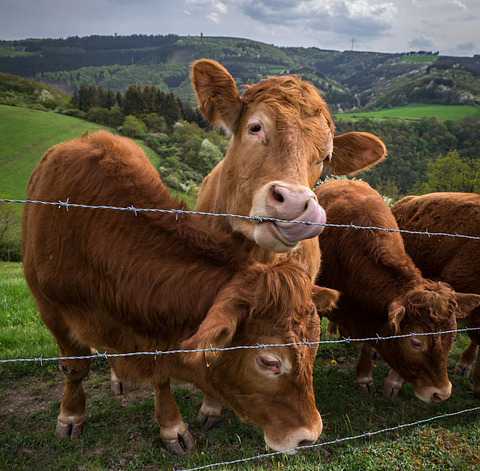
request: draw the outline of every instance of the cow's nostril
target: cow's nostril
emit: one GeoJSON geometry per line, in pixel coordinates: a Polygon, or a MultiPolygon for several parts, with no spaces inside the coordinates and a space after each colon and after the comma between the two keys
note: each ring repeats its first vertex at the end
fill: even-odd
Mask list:
{"type": "Polygon", "coordinates": [[[276,191],[275,188],[272,188],[272,197],[277,201],[281,203],[285,202],[284,201],[284,198],[282,194],[276,191]]]}
{"type": "Polygon", "coordinates": [[[440,402],[444,399],[442,395],[436,392],[436,393],[433,394],[431,398],[431,402],[440,402]]]}
{"type": "Polygon", "coordinates": [[[309,446],[314,444],[315,442],[311,440],[303,440],[299,442],[297,446],[300,447],[309,446]]]}

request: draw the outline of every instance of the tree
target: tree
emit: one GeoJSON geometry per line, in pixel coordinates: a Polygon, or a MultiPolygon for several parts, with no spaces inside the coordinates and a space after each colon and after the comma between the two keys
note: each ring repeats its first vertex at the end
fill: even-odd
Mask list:
{"type": "Polygon", "coordinates": [[[429,162],[427,166],[427,181],[414,186],[414,191],[423,194],[435,192],[467,192],[480,193],[480,159],[463,160],[456,149],[444,155],[439,155],[433,162],[429,162]]]}
{"type": "Polygon", "coordinates": [[[132,115],[127,115],[124,120],[122,127],[122,132],[126,135],[130,137],[143,137],[146,133],[147,130],[145,124],[141,120],[136,117],[132,115]]]}

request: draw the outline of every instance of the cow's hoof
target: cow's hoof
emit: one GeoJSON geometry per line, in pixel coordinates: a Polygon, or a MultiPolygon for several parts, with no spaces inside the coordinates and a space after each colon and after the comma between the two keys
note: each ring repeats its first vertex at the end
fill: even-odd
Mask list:
{"type": "Polygon", "coordinates": [[[194,438],[191,434],[188,429],[186,431],[178,435],[178,439],[161,439],[167,449],[173,453],[177,455],[182,456],[194,448],[195,444],[194,438]]]}
{"type": "Polygon", "coordinates": [[[376,390],[375,386],[373,382],[369,383],[357,383],[357,388],[361,391],[367,394],[372,396],[376,394],[376,390]]]}
{"type": "Polygon", "coordinates": [[[128,393],[130,389],[130,386],[128,382],[115,381],[111,381],[110,386],[111,384],[111,391],[116,395],[122,395],[128,393]]]}
{"type": "Polygon", "coordinates": [[[470,377],[471,367],[467,365],[463,365],[457,364],[454,369],[453,372],[456,376],[457,375],[465,377],[470,377]]]}
{"type": "Polygon", "coordinates": [[[65,424],[57,420],[56,431],[55,429],[56,435],[60,438],[67,438],[74,439],[78,438],[82,434],[84,427],[84,423],[74,424],[65,424]]]}
{"type": "Polygon", "coordinates": [[[387,384],[383,383],[380,389],[380,392],[386,397],[394,398],[397,397],[400,389],[395,387],[390,386],[387,384]]]}
{"type": "Polygon", "coordinates": [[[199,423],[204,430],[209,430],[216,426],[218,423],[222,421],[224,417],[220,415],[214,415],[206,414],[204,413],[200,410],[198,414],[197,419],[199,423]]]}

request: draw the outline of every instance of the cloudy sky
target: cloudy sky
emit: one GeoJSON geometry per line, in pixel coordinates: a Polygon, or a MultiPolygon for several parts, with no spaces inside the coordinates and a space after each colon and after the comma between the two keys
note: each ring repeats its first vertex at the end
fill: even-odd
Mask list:
{"type": "Polygon", "coordinates": [[[281,46],[312,46],[329,49],[342,50],[353,49],[387,52],[399,52],[413,50],[438,50],[442,54],[471,55],[480,53],[480,0],[0,0],[0,39],[10,39],[80,36],[96,34],[161,34],[198,35],[243,37],[281,46]]]}

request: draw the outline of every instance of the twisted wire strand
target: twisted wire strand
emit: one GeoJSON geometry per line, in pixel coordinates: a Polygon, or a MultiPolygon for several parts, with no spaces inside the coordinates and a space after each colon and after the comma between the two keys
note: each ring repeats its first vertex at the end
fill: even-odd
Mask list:
{"type": "Polygon", "coordinates": [[[379,430],[333,440],[312,445],[302,446],[283,451],[284,452],[273,452],[230,461],[219,462],[192,468],[184,469],[178,469],[175,471],[196,471],[219,466],[226,466],[234,464],[243,463],[250,461],[262,459],[288,453],[327,446],[362,438],[370,437],[381,434],[419,425],[449,417],[457,416],[466,413],[480,411],[480,406],[459,411],[440,415],[400,425],[389,427],[379,430]]]}
{"type": "Polygon", "coordinates": [[[43,354],[39,357],[8,359],[0,359],[0,363],[31,362],[39,362],[43,367],[43,362],[66,360],[105,358],[128,357],[144,355],[148,355],[159,356],[172,354],[191,353],[216,352],[240,350],[245,349],[265,349],[269,347],[288,347],[298,345],[306,345],[310,346],[326,344],[335,344],[372,341],[378,342],[401,338],[425,336],[443,335],[453,333],[476,331],[480,330],[480,327],[468,328],[434,332],[415,332],[391,336],[381,336],[377,335],[373,337],[359,338],[355,338],[345,337],[341,339],[333,340],[310,341],[306,340],[296,342],[268,344],[245,345],[226,347],[209,347],[197,349],[183,349],[162,351],[162,350],[122,353],[103,353],[97,352],[91,355],[71,356],[43,357],[43,354]]]}
{"type": "Polygon", "coordinates": [[[326,227],[332,227],[349,229],[370,230],[374,230],[395,233],[402,233],[415,235],[434,236],[440,236],[476,240],[480,240],[480,236],[473,236],[464,234],[436,232],[422,231],[412,231],[400,229],[376,227],[374,226],[358,226],[353,224],[342,224],[320,223],[307,221],[291,220],[254,216],[248,216],[225,213],[216,213],[200,211],[169,209],[143,208],[137,208],[133,206],[122,207],[102,205],[98,206],[74,203],[70,203],[68,197],[66,201],[48,202],[34,200],[0,199],[0,202],[9,203],[36,204],[54,206],[68,210],[72,208],[97,209],[103,209],[132,212],[136,215],[141,212],[162,213],[168,213],[175,214],[177,218],[181,215],[201,215],[213,217],[230,217],[258,222],[271,222],[321,226],[326,227]]]}

